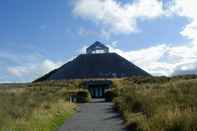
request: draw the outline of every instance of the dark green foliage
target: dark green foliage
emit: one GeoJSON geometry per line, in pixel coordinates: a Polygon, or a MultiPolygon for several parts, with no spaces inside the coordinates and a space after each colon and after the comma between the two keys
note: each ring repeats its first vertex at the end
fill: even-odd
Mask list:
{"type": "Polygon", "coordinates": [[[82,103],[90,102],[91,98],[90,94],[88,90],[84,90],[77,92],[77,102],[82,103]]]}
{"type": "Polygon", "coordinates": [[[107,102],[112,102],[113,99],[119,95],[114,91],[110,90],[108,91],[106,91],[104,95],[106,103],[107,102]]]}

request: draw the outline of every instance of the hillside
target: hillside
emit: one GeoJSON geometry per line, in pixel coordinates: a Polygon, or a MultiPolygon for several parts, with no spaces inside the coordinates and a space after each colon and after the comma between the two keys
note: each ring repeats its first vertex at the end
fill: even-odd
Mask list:
{"type": "Polygon", "coordinates": [[[167,78],[163,77],[141,78],[130,78],[118,81],[114,81],[114,85],[115,89],[112,92],[118,95],[113,101],[115,104],[115,108],[120,111],[122,115],[125,120],[125,123],[130,130],[135,131],[197,131],[197,99],[196,101],[197,93],[197,77],[193,75],[194,76],[187,76],[171,77],[167,78]]]}

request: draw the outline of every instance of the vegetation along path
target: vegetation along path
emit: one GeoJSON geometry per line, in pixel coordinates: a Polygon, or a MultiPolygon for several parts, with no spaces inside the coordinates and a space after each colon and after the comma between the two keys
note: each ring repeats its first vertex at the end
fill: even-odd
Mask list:
{"type": "Polygon", "coordinates": [[[91,102],[92,103],[81,104],[80,107],[79,112],[74,115],[71,119],[65,121],[64,125],[58,130],[61,131],[126,131],[126,129],[124,129],[123,122],[118,113],[114,112],[112,106],[114,105],[111,103],[106,103],[102,100],[96,99],[91,102]]]}

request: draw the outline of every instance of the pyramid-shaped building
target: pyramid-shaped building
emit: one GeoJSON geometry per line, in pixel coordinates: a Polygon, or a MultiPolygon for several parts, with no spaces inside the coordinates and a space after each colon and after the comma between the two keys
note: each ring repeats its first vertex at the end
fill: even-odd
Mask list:
{"type": "Polygon", "coordinates": [[[87,48],[86,53],[87,54],[81,54],[77,57],[71,61],[65,64],[59,68],[55,70],[54,70],[40,78],[35,81],[54,80],[59,80],[78,79],[86,79],[107,78],[119,78],[135,76],[151,76],[147,72],[140,68],[135,65],[129,61],[119,55],[115,53],[111,53],[109,52],[109,48],[107,47],[103,44],[99,42],[95,42],[94,44],[87,48]]]}

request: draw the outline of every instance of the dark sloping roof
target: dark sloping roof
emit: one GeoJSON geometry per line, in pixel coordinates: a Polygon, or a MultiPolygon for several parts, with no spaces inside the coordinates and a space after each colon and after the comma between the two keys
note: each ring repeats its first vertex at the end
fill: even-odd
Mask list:
{"type": "Polygon", "coordinates": [[[127,60],[115,53],[104,53],[102,54],[87,54],[79,55],[78,57],[71,61],[67,63],[52,73],[48,73],[51,74],[46,77],[47,76],[44,76],[45,80],[57,80],[72,79],[91,78],[113,78],[120,77],[139,76],[150,76],[148,73],[143,70],[127,60]]]}
{"type": "Polygon", "coordinates": [[[34,81],[34,82],[45,81],[46,80],[53,74],[58,70],[56,69],[48,73],[34,81]]]}

